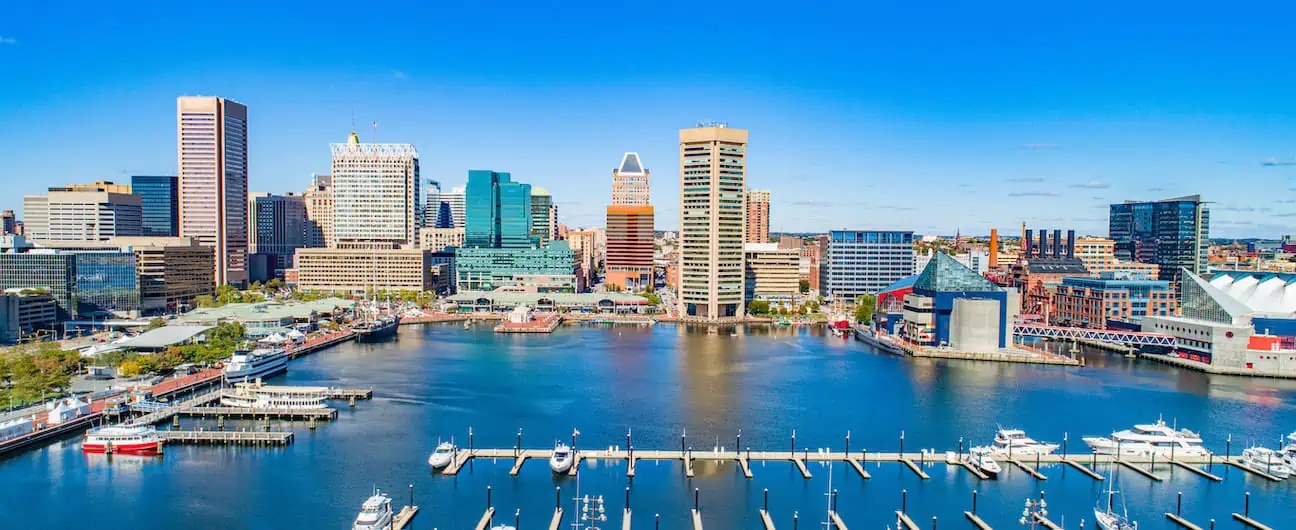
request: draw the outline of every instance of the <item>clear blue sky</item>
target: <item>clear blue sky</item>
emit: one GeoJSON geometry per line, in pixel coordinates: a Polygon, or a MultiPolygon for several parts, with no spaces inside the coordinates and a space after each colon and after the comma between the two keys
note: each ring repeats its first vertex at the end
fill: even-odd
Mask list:
{"type": "Polygon", "coordinates": [[[423,175],[449,185],[462,183],[470,167],[509,171],[519,180],[551,190],[568,225],[601,225],[613,169],[624,151],[638,151],[650,169],[659,227],[678,226],[677,129],[712,119],[750,130],[749,186],[773,192],[772,230],[818,231],[836,228],[906,228],[928,233],[984,233],[993,226],[1015,233],[1020,223],[1105,234],[1108,203],[1198,193],[1212,201],[1215,236],[1273,236],[1296,231],[1296,166],[1281,163],[1296,160],[1296,6],[1291,1],[1227,5],[1210,2],[933,2],[637,2],[312,2],[289,5],[263,0],[255,2],[141,2],[128,9],[104,3],[12,2],[0,20],[0,208],[21,209],[21,197],[51,185],[175,172],[175,96],[198,94],[225,96],[250,106],[250,189],[277,192],[303,190],[311,173],[329,170],[328,143],[344,141],[354,113],[365,140],[377,119],[379,141],[412,143],[420,150],[423,175]]]}

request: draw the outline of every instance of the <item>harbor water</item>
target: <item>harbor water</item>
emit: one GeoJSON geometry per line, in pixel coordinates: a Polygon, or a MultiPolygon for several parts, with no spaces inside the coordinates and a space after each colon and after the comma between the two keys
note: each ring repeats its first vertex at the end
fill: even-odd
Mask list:
{"type": "MultiPolygon", "coordinates": [[[[552,476],[546,461],[529,461],[516,478],[508,475],[513,460],[474,460],[456,477],[431,472],[426,460],[440,439],[477,447],[513,448],[520,432],[524,448],[550,448],[579,429],[578,449],[624,448],[628,429],[636,449],[679,449],[682,444],[698,452],[749,446],[754,450],[843,450],[848,431],[852,451],[897,452],[902,438],[906,454],[934,448],[938,453],[989,443],[998,426],[1022,428],[1035,439],[1059,443],[1067,437],[1069,454],[1088,454],[1081,439],[1163,419],[1201,433],[1212,452],[1235,454],[1253,444],[1272,446],[1296,428],[1296,382],[1213,376],[1085,348],[1086,368],[907,359],[875,352],[862,343],[806,329],[762,328],[712,334],[671,325],[563,327],[551,335],[496,335],[488,324],[403,326],[394,340],[376,344],[346,343],[297,360],[271,383],[375,388],[373,401],[337,402],[339,419],[310,430],[305,422],[271,422],[271,429],[296,431],[295,443],[283,448],[170,446],[162,458],[84,455],[74,436],[0,460],[0,521],[29,521],[42,528],[348,528],[361,503],[375,487],[390,493],[398,507],[407,504],[411,486],[420,511],[413,528],[471,529],[485,510],[488,486],[499,523],[512,523],[516,512],[524,529],[547,527],[558,494],[570,520],[578,479],[552,476]]],[[[753,479],[744,479],[736,463],[695,462],[696,477],[686,479],[682,462],[639,461],[634,479],[626,479],[625,463],[586,462],[580,468],[579,493],[605,496],[610,528],[620,527],[626,487],[630,487],[633,527],[676,529],[689,528],[696,487],[706,528],[759,528],[764,489],[777,527],[817,528],[825,518],[829,485],[838,492],[838,512],[850,528],[895,528],[904,490],[908,514],[924,529],[937,516],[940,528],[965,528],[975,489],[980,517],[995,528],[1017,527],[1024,498],[1045,492],[1051,519],[1069,528],[1094,528],[1091,510],[1106,486],[1065,465],[1042,466],[1043,482],[1007,464],[999,481],[981,481],[959,468],[927,464],[928,481],[898,463],[866,464],[872,479],[864,480],[848,465],[808,465],[813,478],[805,479],[790,462],[752,463],[753,479]]],[[[1129,512],[1142,529],[1175,528],[1164,518],[1182,491],[1182,516],[1204,527],[1243,528],[1229,514],[1243,511],[1245,493],[1250,492],[1250,516],[1274,528],[1296,528],[1296,484],[1276,483],[1216,463],[1217,484],[1183,470],[1157,465],[1158,483],[1126,470],[1116,472],[1129,512]]],[[[217,428],[215,419],[186,419],[186,428],[217,428]]],[[[263,429],[261,422],[229,422],[225,428],[263,429]]]]}

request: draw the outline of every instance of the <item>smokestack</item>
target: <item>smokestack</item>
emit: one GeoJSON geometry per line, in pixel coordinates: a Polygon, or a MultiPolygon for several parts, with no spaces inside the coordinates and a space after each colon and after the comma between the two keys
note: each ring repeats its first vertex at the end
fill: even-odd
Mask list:
{"type": "Polygon", "coordinates": [[[1033,235],[1033,230],[1025,229],[1023,231],[1022,254],[1021,258],[1028,259],[1033,257],[1033,243],[1032,239],[1033,235]]]}
{"type": "Polygon", "coordinates": [[[1067,253],[1066,257],[1071,258],[1075,258],[1075,230],[1067,230],[1067,253]]]}
{"type": "Polygon", "coordinates": [[[1038,257],[1043,258],[1047,257],[1048,253],[1047,240],[1047,231],[1044,229],[1040,229],[1038,233],[1038,248],[1036,249],[1038,257]]]}
{"type": "Polygon", "coordinates": [[[998,252],[998,236],[997,229],[990,229],[989,254],[989,266],[993,268],[997,266],[998,252]]]}
{"type": "Polygon", "coordinates": [[[1053,231],[1053,239],[1052,243],[1053,249],[1053,258],[1063,258],[1062,245],[1062,237],[1061,239],[1062,232],[1059,228],[1053,231]]]}

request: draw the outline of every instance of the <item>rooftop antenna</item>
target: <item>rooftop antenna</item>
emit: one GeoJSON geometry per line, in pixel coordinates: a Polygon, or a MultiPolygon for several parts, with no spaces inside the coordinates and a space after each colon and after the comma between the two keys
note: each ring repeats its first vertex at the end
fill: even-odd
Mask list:
{"type": "Polygon", "coordinates": [[[377,135],[378,123],[375,119],[372,123],[372,131],[373,129],[372,135],[373,143],[377,143],[377,135]]]}

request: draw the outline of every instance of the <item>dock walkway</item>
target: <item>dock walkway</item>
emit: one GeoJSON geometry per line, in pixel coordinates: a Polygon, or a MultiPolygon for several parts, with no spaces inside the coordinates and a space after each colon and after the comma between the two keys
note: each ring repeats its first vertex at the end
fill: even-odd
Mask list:
{"type": "Polygon", "coordinates": [[[157,431],[158,436],[169,444],[227,445],[274,446],[286,446],[294,440],[294,432],[227,431],[210,431],[174,430],[172,431],[157,431]]]}

